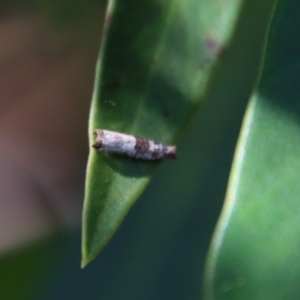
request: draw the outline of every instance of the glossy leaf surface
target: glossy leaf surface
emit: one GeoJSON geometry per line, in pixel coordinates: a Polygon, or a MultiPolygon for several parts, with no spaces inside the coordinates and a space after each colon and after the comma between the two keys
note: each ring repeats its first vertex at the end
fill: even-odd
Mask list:
{"type": "Polygon", "coordinates": [[[299,0],[280,0],[274,14],[268,38],[261,78],[248,107],[238,146],[230,181],[225,205],[210,252],[205,281],[205,299],[259,299],[300,299],[300,294],[300,238],[299,214],[300,210],[300,187],[299,183],[300,167],[299,151],[300,147],[300,87],[299,83],[300,65],[300,35],[299,0]]]}
{"type": "MultiPolygon", "coordinates": [[[[90,144],[95,140],[92,133],[97,127],[149,138],[171,145],[176,142],[201,104],[212,70],[229,41],[241,6],[241,0],[211,1],[190,0],[186,1],[129,1],[111,1],[108,8],[105,32],[98,65],[89,126],[90,144]]],[[[102,153],[92,149],[89,157],[83,218],[83,229],[82,262],[83,266],[95,258],[111,237],[124,218],[129,209],[146,186],[159,163],[155,162],[145,162],[130,160],[102,153]]]]}

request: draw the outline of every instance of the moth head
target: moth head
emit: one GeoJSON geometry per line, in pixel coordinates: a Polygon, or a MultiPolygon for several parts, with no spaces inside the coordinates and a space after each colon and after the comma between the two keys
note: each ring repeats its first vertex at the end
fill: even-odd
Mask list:
{"type": "Polygon", "coordinates": [[[96,149],[100,149],[101,147],[102,141],[102,137],[103,133],[101,129],[96,129],[93,133],[96,138],[94,144],[91,146],[96,149]]]}

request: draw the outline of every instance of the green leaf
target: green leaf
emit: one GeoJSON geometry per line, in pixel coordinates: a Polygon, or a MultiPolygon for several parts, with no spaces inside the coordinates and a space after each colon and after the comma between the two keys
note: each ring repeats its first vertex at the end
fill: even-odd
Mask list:
{"type": "MultiPolygon", "coordinates": [[[[98,65],[89,126],[90,144],[94,142],[93,132],[97,127],[153,139],[171,145],[177,141],[200,106],[213,69],[228,43],[243,1],[239,0],[212,1],[196,0],[178,1],[160,0],[123,1],[118,0],[109,2],[103,41],[98,65]]],[[[86,190],[83,217],[82,266],[84,266],[96,257],[114,233],[135,201],[145,188],[159,163],[130,160],[98,152],[92,148],[90,155],[87,170],[86,190]]]]}
{"type": "Polygon", "coordinates": [[[252,97],[248,107],[237,149],[225,204],[210,251],[206,272],[205,285],[205,299],[247,299],[251,300],[280,299],[300,299],[300,225],[300,186],[299,182],[300,168],[300,83],[300,20],[299,16],[300,2],[296,0],[280,0],[275,10],[269,34],[260,82],[252,97]]]}

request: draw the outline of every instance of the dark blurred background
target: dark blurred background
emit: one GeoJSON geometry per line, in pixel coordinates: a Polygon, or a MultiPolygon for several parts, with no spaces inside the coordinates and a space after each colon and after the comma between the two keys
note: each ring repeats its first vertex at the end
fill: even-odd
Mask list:
{"type": "Polygon", "coordinates": [[[247,0],[231,45],[225,54],[213,80],[205,103],[178,146],[179,154],[176,162],[165,162],[162,166],[145,192],[133,207],[121,227],[101,255],[84,269],[80,270],[80,227],[85,168],[88,150],[87,135],[87,119],[93,85],[95,65],[101,38],[105,1],[57,1],[2,1],[0,5],[0,257],[0,299],[92,299],[116,300],[185,299],[200,299],[204,264],[212,234],[222,206],[236,142],[246,105],[256,80],[266,29],[274,0],[247,0]]]}

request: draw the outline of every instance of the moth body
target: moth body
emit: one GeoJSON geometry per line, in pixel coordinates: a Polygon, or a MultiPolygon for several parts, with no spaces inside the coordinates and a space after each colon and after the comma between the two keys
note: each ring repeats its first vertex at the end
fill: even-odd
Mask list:
{"type": "Polygon", "coordinates": [[[176,158],[176,146],[167,146],[161,143],[156,142],[152,140],[145,139],[117,132],[110,131],[101,129],[97,129],[94,133],[96,137],[95,144],[94,142],[93,147],[99,150],[114,154],[125,156],[136,159],[145,160],[157,160],[165,158],[176,158]]]}

